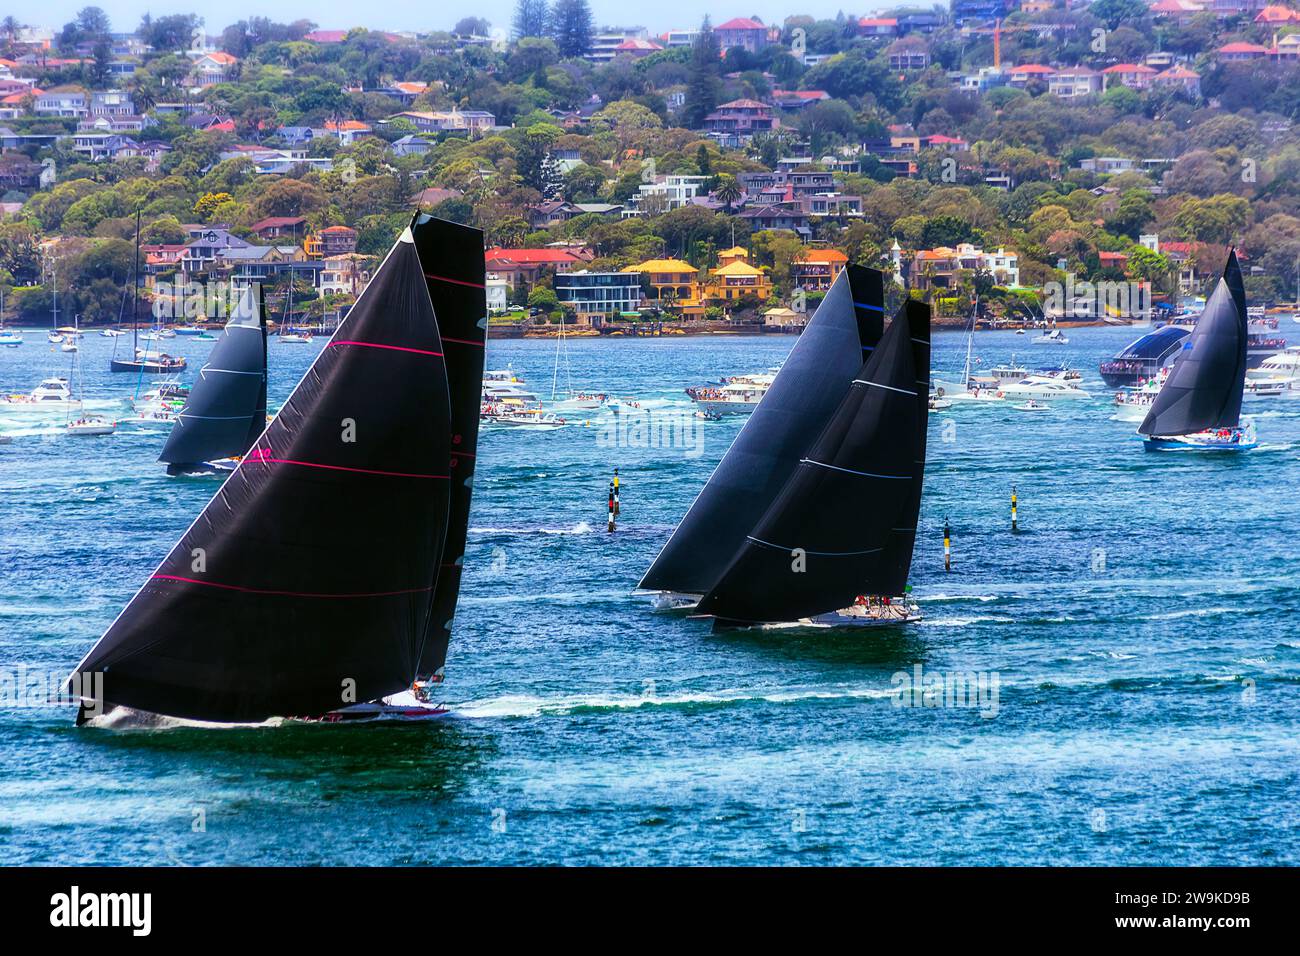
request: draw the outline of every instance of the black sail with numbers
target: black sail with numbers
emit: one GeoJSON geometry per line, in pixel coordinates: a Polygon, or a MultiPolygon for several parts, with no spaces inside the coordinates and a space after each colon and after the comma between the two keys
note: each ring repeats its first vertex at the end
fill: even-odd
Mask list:
{"type": "Polygon", "coordinates": [[[266,424],[267,397],[266,313],[260,285],[254,284],[240,292],[221,336],[201,369],[158,460],[169,465],[169,473],[182,472],[215,460],[245,455],[266,424]]]}
{"type": "Polygon", "coordinates": [[[179,717],[228,722],[258,720],[277,715],[314,715],[402,690],[415,678],[437,581],[448,517],[451,418],[444,350],[413,235],[407,228],[278,414],[210,502],[78,667],[78,673],[102,672],[104,702],[179,717]]]}
{"type": "Polygon", "coordinates": [[[787,622],[849,607],[858,595],[898,594],[910,563],[925,458],[917,439],[926,427],[929,353],[929,306],[909,300],[894,319],[780,493],[748,534],[716,586],[699,603],[698,612],[733,621],[752,623],[787,622]]]}
{"type": "Polygon", "coordinates": [[[1174,436],[1191,434],[1208,429],[1236,427],[1240,421],[1247,361],[1248,322],[1243,280],[1235,252],[1231,250],[1222,276],[1209,298],[1170,373],[1138,430],[1141,435],[1174,436]]]}
{"type": "Polygon", "coordinates": [[[477,451],[487,328],[486,278],[483,234],[480,230],[420,214],[411,226],[445,351],[450,403],[451,434],[449,511],[441,569],[434,592],[426,636],[419,659],[418,674],[423,677],[437,676],[445,662],[462,577],[477,451]]]}
{"type": "Polygon", "coordinates": [[[881,336],[884,285],[870,276],[874,270],[848,268],[840,274],[822,300],[767,391],[639,585],[643,589],[703,594],[713,587],[748,534],[792,474],[809,443],[832,414],[854,376],[881,336]]]}

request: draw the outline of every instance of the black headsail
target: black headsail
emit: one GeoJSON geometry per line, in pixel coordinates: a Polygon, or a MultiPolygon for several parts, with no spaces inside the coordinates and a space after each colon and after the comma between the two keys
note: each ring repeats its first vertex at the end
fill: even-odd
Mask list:
{"type": "Polygon", "coordinates": [[[203,365],[158,460],[169,465],[169,472],[178,472],[205,462],[244,455],[266,425],[266,315],[260,285],[254,284],[240,293],[220,339],[203,365]]]}
{"type": "Polygon", "coordinates": [[[792,473],[810,441],[836,407],[863,361],[879,338],[882,324],[883,284],[871,278],[873,270],[850,268],[841,273],[823,299],[769,388],[681,522],[639,584],[640,588],[702,595],[712,588],[745,538],[792,473]]]}
{"type": "Polygon", "coordinates": [[[104,701],[158,713],[214,721],[259,720],[273,715],[319,714],[344,704],[378,698],[408,686],[414,677],[438,574],[448,510],[450,412],[443,348],[413,237],[407,229],[277,416],[174,548],[76,670],[81,673],[103,672],[104,701]]]}
{"type": "Polygon", "coordinates": [[[486,281],[483,233],[477,229],[420,214],[411,223],[415,242],[437,320],[446,357],[451,422],[450,499],[442,567],[433,596],[428,628],[419,661],[418,674],[423,677],[434,676],[444,665],[461,582],[476,459],[487,329],[486,281]]]}
{"type": "Polygon", "coordinates": [[[1248,324],[1243,282],[1235,251],[1230,251],[1223,273],[1167,379],[1138,431],[1142,435],[1167,436],[1186,435],[1209,429],[1234,427],[1239,424],[1246,368],[1248,324]]]}
{"type": "Polygon", "coordinates": [[[898,594],[910,562],[924,461],[918,454],[919,437],[926,424],[929,347],[929,306],[911,300],[905,303],[782,491],[750,533],[717,585],[701,600],[698,611],[725,619],[750,623],[791,621],[848,607],[858,595],[898,594]]]}

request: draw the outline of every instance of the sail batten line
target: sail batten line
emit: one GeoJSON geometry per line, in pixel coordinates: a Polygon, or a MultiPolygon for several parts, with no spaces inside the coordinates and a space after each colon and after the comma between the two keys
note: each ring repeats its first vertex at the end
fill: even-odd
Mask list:
{"type": "Polygon", "coordinates": [[[883,306],[867,303],[855,302],[852,304],[857,308],[865,309],[867,310],[883,312],[884,311],[883,306]]]}
{"type": "Polygon", "coordinates": [[[347,346],[352,346],[372,348],[421,354],[433,357],[444,357],[442,352],[370,342],[351,340],[339,340],[328,343],[328,347],[347,346]]]}
{"type": "Polygon", "coordinates": [[[221,589],[262,595],[328,599],[358,599],[394,596],[430,592],[432,588],[426,587],[394,590],[390,591],[343,593],[313,592],[254,588],[174,575],[156,574],[151,579],[201,585],[221,589]]]}
{"type": "Polygon", "coordinates": [[[469,345],[481,348],[485,348],[485,343],[445,336],[442,336],[441,341],[445,343],[449,342],[464,345],[469,345]]]}
{"type": "Polygon", "coordinates": [[[805,554],[834,557],[853,556],[876,553],[884,549],[878,548],[859,551],[844,551],[840,552],[822,551],[815,551],[797,546],[783,546],[748,535],[747,539],[761,545],[782,551],[791,552],[800,550],[805,554]]]}
{"type": "Polygon", "coordinates": [[[864,477],[885,479],[890,480],[911,480],[913,476],[907,475],[885,475],[854,470],[818,461],[811,459],[805,458],[801,460],[801,464],[810,464],[837,471],[864,477]]]}
{"type": "Polygon", "coordinates": [[[918,395],[915,391],[898,388],[867,380],[855,379],[852,384],[859,385],[873,386],[902,394],[913,396],[918,395]]]}

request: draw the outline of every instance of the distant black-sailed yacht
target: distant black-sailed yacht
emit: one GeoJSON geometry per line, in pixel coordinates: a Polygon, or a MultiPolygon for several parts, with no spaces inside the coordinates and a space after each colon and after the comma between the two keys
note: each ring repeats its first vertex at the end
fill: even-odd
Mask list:
{"type": "Polygon", "coordinates": [[[1241,417],[1247,358],[1248,321],[1243,280],[1235,251],[1230,250],[1225,269],[1190,335],[1184,340],[1179,357],[1138,430],[1148,451],[1187,450],[1241,452],[1257,447],[1254,423],[1241,417]]]}

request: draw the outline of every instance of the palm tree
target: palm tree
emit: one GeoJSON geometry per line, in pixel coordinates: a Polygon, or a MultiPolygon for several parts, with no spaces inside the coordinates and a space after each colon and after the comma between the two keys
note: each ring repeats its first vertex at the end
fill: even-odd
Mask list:
{"type": "Polygon", "coordinates": [[[734,204],[740,200],[744,194],[735,177],[724,173],[719,179],[719,183],[714,193],[716,199],[724,203],[726,211],[730,213],[734,204]]]}

